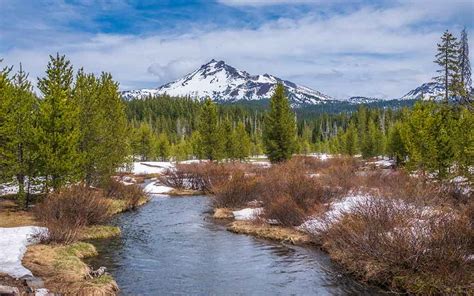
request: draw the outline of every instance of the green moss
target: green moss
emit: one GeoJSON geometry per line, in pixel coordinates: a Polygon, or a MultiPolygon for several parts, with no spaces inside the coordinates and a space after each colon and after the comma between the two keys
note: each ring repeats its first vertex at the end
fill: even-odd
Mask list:
{"type": "Polygon", "coordinates": [[[102,285],[106,285],[111,283],[115,281],[114,280],[112,276],[108,274],[104,274],[100,276],[92,279],[91,282],[94,284],[102,285]]]}
{"type": "Polygon", "coordinates": [[[80,234],[80,240],[103,239],[121,236],[121,231],[119,227],[114,226],[100,225],[95,225],[86,228],[82,230],[80,234]]]}
{"type": "Polygon", "coordinates": [[[78,242],[73,244],[65,246],[64,247],[63,252],[60,251],[59,253],[63,253],[70,256],[75,256],[79,258],[83,258],[92,257],[98,255],[98,253],[96,249],[92,244],[83,242],[78,242]]]}

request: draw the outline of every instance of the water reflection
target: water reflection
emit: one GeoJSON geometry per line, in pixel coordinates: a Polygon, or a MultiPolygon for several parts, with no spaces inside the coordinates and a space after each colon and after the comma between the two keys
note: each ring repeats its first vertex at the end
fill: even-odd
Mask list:
{"type": "Polygon", "coordinates": [[[92,259],[91,264],[95,266],[105,265],[116,279],[124,295],[377,295],[378,291],[358,284],[346,277],[341,277],[326,255],[318,250],[285,245],[227,232],[224,226],[210,220],[205,212],[209,209],[208,200],[204,197],[180,198],[160,198],[154,199],[138,211],[124,214],[117,217],[114,223],[122,228],[122,238],[97,242],[100,256],[92,259]]]}

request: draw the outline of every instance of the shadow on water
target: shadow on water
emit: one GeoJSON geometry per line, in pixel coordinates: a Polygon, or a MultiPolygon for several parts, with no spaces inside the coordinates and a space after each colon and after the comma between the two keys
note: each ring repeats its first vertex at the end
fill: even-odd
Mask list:
{"type": "Polygon", "coordinates": [[[106,266],[120,286],[122,295],[380,295],[384,294],[373,288],[366,287],[339,273],[326,254],[316,249],[290,246],[227,232],[224,226],[211,220],[205,212],[209,210],[208,199],[203,196],[186,198],[153,197],[149,203],[137,211],[126,213],[117,217],[112,223],[122,228],[122,238],[94,242],[101,254],[87,262],[95,267],[106,266]]]}

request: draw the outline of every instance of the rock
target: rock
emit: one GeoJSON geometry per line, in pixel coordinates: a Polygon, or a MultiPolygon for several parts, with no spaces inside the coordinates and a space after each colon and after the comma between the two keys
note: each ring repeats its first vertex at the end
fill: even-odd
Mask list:
{"type": "Polygon", "coordinates": [[[35,290],[44,288],[44,283],[42,279],[30,275],[26,275],[21,278],[19,278],[23,281],[24,285],[34,291],[35,290]]]}
{"type": "Polygon", "coordinates": [[[102,266],[100,268],[95,271],[91,271],[90,274],[90,276],[94,278],[94,277],[98,277],[102,275],[106,272],[106,267],[102,266]]]}
{"type": "Polygon", "coordinates": [[[19,289],[15,287],[6,286],[0,285],[0,296],[19,296],[20,294],[19,289]]]}

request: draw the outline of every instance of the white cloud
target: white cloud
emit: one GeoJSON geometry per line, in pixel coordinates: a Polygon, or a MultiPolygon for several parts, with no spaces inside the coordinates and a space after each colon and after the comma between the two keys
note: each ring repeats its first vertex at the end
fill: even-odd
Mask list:
{"type": "Polygon", "coordinates": [[[266,23],[255,29],[216,29],[207,31],[194,27],[184,34],[153,34],[145,36],[105,34],[81,34],[61,32],[61,38],[51,38],[50,34],[38,37],[35,46],[14,47],[0,52],[7,64],[23,63],[25,69],[31,72],[30,77],[42,76],[48,59],[48,54],[58,51],[67,55],[76,67],[84,66],[85,70],[99,73],[103,71],[111,72],[123,89],[159,86],[191,71],[212,58],[221,59],[236,67],[254,74],[269,73],[316,89],[331,96],[342,98],[355,95],[378,96],[389,98],[399,97],[416,86],[431,79],[434,74],[433,58],[436,44],[445,26],[419,26],[424,22],[434,22],[452,16],[456,11],[445,13],[438,9],[409,9],[403,5],[384,9],[364,8],[348,13],[325,16],[310,15],[299,20],[281,19],[266,23]]]}
{"type": "Polygon", "coordinates": [[[271,5],[292,4],[314,4],[318,3],[325,2],[324,0],[218,0],[219,3],[231,6],[267,6],[271,5]]]}

